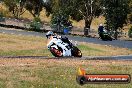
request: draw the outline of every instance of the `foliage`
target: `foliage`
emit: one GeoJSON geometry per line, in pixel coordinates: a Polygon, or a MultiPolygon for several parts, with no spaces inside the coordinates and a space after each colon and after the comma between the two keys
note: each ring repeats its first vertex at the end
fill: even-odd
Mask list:
{"type": "Polygon", "coordinates": [[[129,15],[128,13],[128,19],[132,24],[132,11],[129,15]]]}
{"type": "Polygon", "coordinates": [[[50,14],[54,11],[52,9],[53,5],[53,1],[56,1],[54,0],[43,0],[43,7],[45,8],[46,12],[46,16],[50,16],[50,14]]]}
{"type": "MultiPolygon", "coordinates": [[[[51,23],[52,25],[56,25],[56,28],[58,26],[63,27],[61,28],[67,27],[71,25],[71,22],[69,20],[69,16],[66,14],[65,13],[61,8],[57,13],[53,13],[52,16],[51,23]]],[[[60,30],[61,31],[63,30],[59,29],[58,28],[58,32],[60,30]]]]}
{"type": "Polygon", "coordinates": [[[42,0],[24,0],[21,2],[25,3],[25,6],[26,10],[27,10],[31,13],[33,17],[39,17],[40,13],[41,12],[43,7],[43,3],[42,0]]]}
{"type": "Polygon", "coordinates": [[[72,19],[77,21],[84,20],[85,21],[84,34],[85,36],[86,34],[86,36],[90,34],[88,33],[90,29],[90,28],[93,18],[97,17],[102,14],[102,8],[103,10],[101,3],[102,5],[102,0],[73,0],[71,6],[72,7],[71,10],[71,14],[70,15],[72,19]]]}
{"type": "Polygon", "coordinates": [[[91,23],[94,17],[99,16],[101,12],[101,8],[102,10],[101,5],[101,0],[73,0],[72,4],[73,2],[72,13],[71,14],[72,18],[78,21],[84,19],[85,21],[85,26],[86,28],[90,28],[91,23]]]}
{"type": "Polygon", "coordinates": [[[40,22],[41,24],[41,19],[39,17],[35,17],[33,21],[40,22]]]}
{"type": "Polygon", "coordinates": [[[84,19],[85,21],[85,26],[86,28],[90,28],[91,23],[94,17],[99,16],[101,12],[101,0],[51,0],[50,7],[51,7],[50,12],[53,13],[53,17],[52,18],[54,22],[54,18],[58,18],[58,15],[58,14],[62,16],[59,16],[60,17],[65,17],[67,20],[69,17],[74,20],[79,21],[84,19]]]}
{"type": "Polygon", "coordinates": [[[130,13],[128,15],[128,19],[132,24],[132,0],[129,1],[129,5],[130,13]]]}
{"type": "Polygon", "coordinates": [[[112,31],[116,31],[115,32],[114,36],[116,40],[118,35],[117,30],[118,28],[122,28],[124,23],[126,23],[127,15],[129,11],[128,2],[128,0],[113,0],[115,1],[111,0],[104,0],[105,11],[106,23],[107,28],[112,31]]]}
{"type": "Polygon", "coordinates": [[[26,11],[23,7],[24,4],[22,5],[20,0],[3,0],[4,4],[8,7],[8,10],[12,13],[14,17],[19,18],[20,16],[21,15],[26,11]]]}
{"type": "Polygon", "coordinates": [[[58,22],[67,21],[69,20],[69,16],[62,11],[63,10],[58,10],[58,12],[57,13],[53,13],[52,16],[51,23],[53,24],[57,24],[58,22]]]}
{"type": "Polygon", "coordinates": [[[4,17],[3,13],[1,11],[0,14],[0,18],[4,17]]]}
{"type": "Polygon", "coordinates": [[[0,22],[3,21],[5,21],[5,19],[4,17],[3,19],[4,15],[1,11],[0,14],[0,22]]]}
{"type": "Polygon", "coordinates": [[[66,2],[65,1],[64,2],[62,0],[51,0],[52,2],[50,2],[50,5],[52,8],[50,8],[52,14],[51,25],[52,25],[52,27],[54,27],[54,28],[57,32],[62,32],[63,31],[63,27],[68,27],[69,25],[71,25],[71,22],[69,21],[69,12],[70,12],[70,9],[66,9],[70,7],[66,6],[70,4],[67,4],[66,2],[68,2],[69,0],[67,1],[66,2]],[[65,4],[63,4],[65,2],[65,4]],[[67,8],[66,7],[67,7],[67,8]]]}
{"type": "Polygon", "coordinates": [[[40,31],[41,26],[42,28],[42,23],[40,18],[39,17],[35,17],[33,21],[33,22],[30,23],[30,27],[31,27],[33,31],[40,31]]]}
{"type": "Polygon", "coordinates": [[[131,39],[132,38],[132,25],[128,32],[128,35],[131,39]]]}

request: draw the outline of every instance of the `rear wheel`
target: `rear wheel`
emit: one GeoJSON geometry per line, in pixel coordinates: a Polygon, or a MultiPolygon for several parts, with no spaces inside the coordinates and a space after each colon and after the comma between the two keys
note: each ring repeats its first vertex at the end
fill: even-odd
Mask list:
{"type": "Polygon", "coordinates": [[[63,56],[62,51],[53,47],[51,47],[50,51],[52,54],[53,55],[56,57],[62,57],[63,56]]]}

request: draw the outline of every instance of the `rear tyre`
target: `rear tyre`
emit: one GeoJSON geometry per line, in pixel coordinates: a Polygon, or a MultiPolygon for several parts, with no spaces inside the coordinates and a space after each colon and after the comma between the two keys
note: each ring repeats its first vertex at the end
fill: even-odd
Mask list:
{"type": "Polygon", "coordinates": [[[53,47],[52,48],[51,46],[50,51],[52,54],[53,55],[56,57],[62,57],[63,55],[62,51],[53,47]]]}

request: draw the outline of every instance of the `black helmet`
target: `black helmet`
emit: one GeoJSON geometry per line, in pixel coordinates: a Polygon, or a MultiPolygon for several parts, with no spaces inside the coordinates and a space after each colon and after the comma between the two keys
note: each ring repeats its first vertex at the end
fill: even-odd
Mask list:
{"type": "Polygon", "coordinates": [[[49,36],[53,36],[55,34],[51,31],[48,31],[46,34],[47,39],[49,36]]]}

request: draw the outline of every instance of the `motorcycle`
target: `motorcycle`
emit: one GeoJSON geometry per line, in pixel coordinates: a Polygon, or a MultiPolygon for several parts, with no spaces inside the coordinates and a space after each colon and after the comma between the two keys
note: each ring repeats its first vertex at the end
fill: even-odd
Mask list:
{"type": "Polygon", "coordinates": [[[53,56],[58,57],[72,56],[77,57],[82,57],[82,54],[80,50],[69,41],[67,37],[63,38],[59,38],[61,39],[55,38],[57,39],[52,39],[49,44],[49,49],[53,56]]]}
{"type": "Polygon", "coordinates": [[[102,33],[99,33],[100,38],[105,41],[109,40],[112,41],[112,38],[109,32],[105,29],[104,28],[102,33]]]}

